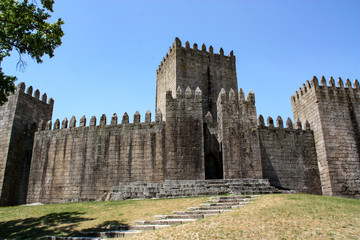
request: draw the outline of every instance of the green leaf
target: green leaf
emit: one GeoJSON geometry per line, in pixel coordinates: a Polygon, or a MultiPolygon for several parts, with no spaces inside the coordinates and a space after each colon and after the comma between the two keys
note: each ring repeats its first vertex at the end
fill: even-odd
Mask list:
{"type": "MultiPolygon", "coordinates": [[[[42,57],[47,54],[50,58],[54,56],[54,50],[62,44],[61,39],[64,34],[61,27],[65,22],[59,18],[55,23],[50,23],[47,21],[51,16],[49,12],[53,12],[53,8],[54,0],[41,0],[41,6],[36,5],[26,0],[21,1],[9,0],[0,0],[0,67],[2,61],[5,57],[9,57],[12,51],[15,50],[20,54],[19,62],[22,62],[21,57],[22,54],[27,54],[38,63],[42,63],[42,57]]],[[[0,96],[0,105],[2,105],[6,100],[10,93],[14,92],[14,82],[17,77],[7,76],[1,71],[0,96]]]]}

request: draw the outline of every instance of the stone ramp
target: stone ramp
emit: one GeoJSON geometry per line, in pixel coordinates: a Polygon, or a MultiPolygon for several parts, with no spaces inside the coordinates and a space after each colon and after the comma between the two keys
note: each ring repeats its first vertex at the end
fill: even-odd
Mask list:
{"type": "Polygon", "coordinates": [[[187,211],[174,211],[172,215],[158,215],[154,216],[157,220],[135,221],[133,225],[111,225],[103,231],[95,232],[83,232],[81,237],[49,237],[46,239],[59,240],[63,239],[66,240],[74,240],[79,239],[84,240],[117,238],[134,235],[146,231],[159,229],[173,225],[190,223],[200,219],[213,216],[222,213],[231,211],[235,208],[243,206],[250,203],[255,198],[259,195],[252,196],[218,196],[212,197],[200,206],[198,207],[189,207],[187,211]]]}
{"type": "Polygon", "coordinates": [[[277,193],[281,192],[271,185],[267,179],[216,179],[214,180],[166,180],[162,183],[151,183],[135,182],[124,185],[112,187],[111,191],[104,196],[103,200],[118,200],[138,198],[163,198],[188,197],[210,195],[221,195],[230,194],[243,195],[266,194],[277,193]]]}

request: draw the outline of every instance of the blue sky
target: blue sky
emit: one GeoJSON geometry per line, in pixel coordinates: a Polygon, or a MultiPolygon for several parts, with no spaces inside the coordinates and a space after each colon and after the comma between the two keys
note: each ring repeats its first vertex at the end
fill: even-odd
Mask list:
{"type": "Polygon", "coordinates": [[[18,55],[6,60],[1,64],[5,73],[15,75],[28,86],[32,86],[55,100],[53,119],[75,116],[79,120],[85,114],[88,120],[94,115],[99,119],[102,114],[106,114],[109,122],[113,113],[117,113],[120,119],[124,112],[128,112],[132,123],[132,115],[138,110],[143,118],[148,108],[154,113],[155,99],[156,69],[177,36],[184,42],[212,45],[216,53],[222,46],[226,55],[233,49],[236,57],[238,85],[247,93],[250,89],[254,91],[256,98],[257,113],[275,118],[279,115],[285,119],[292,116],[290,97],[307,80],[311,80],[312,76],[338,77],[360,80],[360,0],[283,0],[260,0],[186,1],[134,0],[130,1],[112,0],[56,0],[52,17],[65,20],[63,44],[55,52],[53,59],[44,58],[44,64],[38,64],[26,57],[28,65],[24,73],[15,71],[18,55]]]}

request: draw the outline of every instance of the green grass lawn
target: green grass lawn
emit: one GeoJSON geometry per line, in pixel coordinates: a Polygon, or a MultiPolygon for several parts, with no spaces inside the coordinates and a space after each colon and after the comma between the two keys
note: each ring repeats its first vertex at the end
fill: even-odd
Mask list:
{"type": "Polygon", "coordinates": [[[152,200],[128,200],[122,201],[100,202],[67,203],[65,204],[49,204],[37,206],[27,206],[5,207],[0,207],[0,239],[41,239],[42,236],[48,235],[65,236],[67,235],[78,236],[80,231],[94,231],[110,224],[114,225],[123,224],[133,224],[132,221],[145,219],[144,220],[152,219],[155,214],[170,214],[175,209],[185,210],[187,207],[196,206],[203,202],[206,198],[199,198],[168,199],[152,200]]]}
{"type": "Polygon", "coordinates": [[[318,196],[299,194],[294,195],[270,195],[262,196],[253,203],[231,212],[204,219],[190,224],[174,226],[169,228],[146,233],[126,239],[215,239],[305,239],[360,239],[360,200],[318,196]]]}
{"type": "MultiPolygon", "coordinates": [[[[174,226],[141,234],[127,239],[360,239],[360,200],[299,194],[295,195],[268,195],[260,197],[250,204],[237,210],[183,225],[174,226]]],[[[155,214],[168,214],[175,210],[183,210],[190,206],[197,206],[208,198],[184,198],[182,199],[143,200],[130,200],[114,202],[93,202],[11,207],[0,208],[0,238],[7,239],[37,239],[45,235],[76,235],[80,231],[89,231],[98,229],[109,224],[131,224],[135,220],[143,220],[152,219],[155,214]]]]}

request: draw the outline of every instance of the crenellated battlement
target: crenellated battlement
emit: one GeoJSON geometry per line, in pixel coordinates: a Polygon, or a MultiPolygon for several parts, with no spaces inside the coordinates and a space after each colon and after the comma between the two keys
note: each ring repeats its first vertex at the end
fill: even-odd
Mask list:
{"type": "Polygon", "coordinates": [[[192,48],[191,49],[190,44],[187,40],[184,46],[182,46],[182,43],[179,38],[176,37],[174,42],[170,48],[169,46],[169,51],[166,53],[156,71],[157,74],[159,74],[169,57],[173,56],[174,52],[175,53],[176,49],[180,49],[185,51],[190,54],[199,54],[203,55],[207,57],[222,58],[228,59],[233,58],[235,58],[233,51],[233,50],[229,52],[230,53],[226,56],[225,57],[224,52],[223,48],[219,48],[219,53],[214,53],[214,48],[210,45],[208,49],[204,43],[203,43],[200,50],[197,43],[193,44],[192,48]]]}
{"type": "Polygon", "coordinates": [[[15,93],[9,96],[8,100],[4,105],[0,106],[0,191],[0,205],[8,205],[25,204],[26,200],[28,177],[31,159],[34,135],[37,127],[41,120],[46,121],[51,120],[54,102],[52,98],[48,99],[47,93],[40,95],[40,92],[37,88],[33,93],[33,88],[31,85],[26,89],[25,83],[22,82],[17,85],[15,93]]]}
{"type": "Polygon", "coordinates": [[[53,106],[54,104],[54,100],[55,99],[51,98],[47,101],[47,95],[45,92],[43,95],[42,94],[40,99],[40,92],[37,88],[34,93],[33,95],[33,88],[34,87],[30,86],[26,89],[26,93],[25,90],[26,86],[24,82],[22,82],[18,84],[16,89],[16,93],[19,94],[20,92],[25,94],[31,97],[36,100],[38,100],[49,105],[53,106]]]}
{"type": "Polygon", "coordinates": [[[232,179],[239,178],[267,178],[273,186],[309,193],[341,196],[360,197],[359,167],[360,151],[360,85],[356,78],[352,84],[351,80],[316,78],[305,82],[291,98],[294,116],[283,120],[280,116],[275,118],[258,115],[255,104],[255,94],[251,90],[246,94],[238,87],[235,57],[233,51],[225,55],[223,48],[214,50],[214,46],[183,43],[176,37],[156,70],[156,117],[148,110],[144,115],[137,111],[132,116],[126,112],[121,115],[82,116],[79,120],[74,116],[52,120],[54,100],[31,86],[27,87],[22,82],[18,85],[16,91],[0,109],[0,205],[10,205],[36,202],[51,203],[69,201],[88,201],[107,198],[106,194],[115,186],[136,182],[161,183],[165,180],[232,179]]]}
{"type": "Polygon", "coordinates": [[[167,100],[171,100],[178,99],[178,100],[183,99],[192,99],[196,101],[197,102],[201,102],[202,98],[202,92],[199,87],[196,88],[194,92],[188,85],[185,90],[185,91],[179,86],[176,91],[176,94],[174,98],[171,90],[166,91],[166,98],[167,100]]]}
{"type": "Polygon", "coordinates": [[[223,159],[229,159],[224,165],[224,178],[240,178],[252,176],[258,178],[262,178],[262,171],[260,151],[257,132],[256,129],[257,123],[256,119],[255,94],[250,90],[246,98],[243,90],[241,88],[237,95],[232,87],[227,91],[222,87],[217,99],[217,129],[218,133],[217,138],[222,147],[223,159]]]}
{"type": "Polygon", "coordinates": [[[245,96],[244,92],[241,87],[238,94],[238,98],[236,98],[236,96],[235,91],[231,88],[228,94],[224,88],[222,88],[219,94],[218,99],[218,103],[221,104],[227,103],[234,104],[236,101],[238,104],[245,105],[255,106],[255,95],[253,91],[251,89],[245,99],[245,96]]]}
{"type": "Polygon", "coordinates": [[[353,85],[349,79],[344,80],[340,77],[336,80],[332,77],[327,81],[323,75],[319,80],[315,77],[298,91],[291,97],[294,119],[301,119],[301,121],[309,121],[314,134],[315,144],[319,166],[323,193],[327,195],[345,195],[360,196],[359,184],[357,182],[359,178],[359,169],[352,167],[358,164],[360,152],[360,134],[359,123],[360,115],[358,106],[360,102],[360,87],[357,79],[353,80],[353,85]]]}
{"type": "Polygon", "coordinates": [[[305,124],[302,124],[302,123],[299,119],[293,124],[292,120],[289,118],[287,118],[286,124],[285,128],[281,116],[278,116],[276,120],[276,127],[273,119],[270,115],[267,119],[266,124],[265,126],[265,122],[263,116],[260,114],[258,118],[258,128],[263,129],[278,129],[291,130],[295,130],[310,131],[310,125],[308,121],[305,121],[305,124]]]}
{"type": "Polygon", "coordinates": [[[295,95],[291,96],[291,100],[294,104],[295,103],[300,100],[308,94],[318,90],[332,92],[336,89],[339,94],[343,89],[344,93],[346,89],[352,91],[359,91],[360,87],[359,83],[357,79],[353,80],[353,86],[348,78],[345,82],[339,77],[336,85],[334,79],[335,78],[331,77],[330,78],[327,85],[327,81],[324,76],[322,76],[320,81],[320,85],[319,86],[319,81],[316,76],[314,76],[311,81],[311,83],[308,81],[304,84],[300,87],[298,91],[295,91],[295,95]]]}
{"type": "Polygon", "coordinates": [[[255,102],[255,96],[254,91],[250,90],[245,99],[244,91],[240,88],[238,95],[237,97],[233,89],[231,89],[228,92],[222,88],[217,99],[217,111],[223,114],[231,116],[229,115],[237,116],[243,124],[249,125],[249,127],[255,127],[257,124],[257,116],[255,102]]]}
{"type": "Polygon", "coordinates": [[[165,114],[166,120],[165,135],[166,149],[165,147],[166,157],[166,162],[164,162],[164,179],[203,179],[205,174],[203,162],[204,160],[203,116],[202,107],[202,92],[199,87],[192,87],[188,86],[184,87],[178,86],[174,93],[170,90],[166,91],[165,102],[165,114]]]}
{"type": "Polygon", "coordinates": [[[276,119],[269,116],[265,123],[263,115],[259,115],[257,131],[259,138],[263,171],[263,177],[269,179],[272,185],[287,189],[296,189],[306,193],[321,194],[321,187],[319,176],[319,172],[315,147],[313,131],[310,130],[310,126],[307,121],[303,122],[296,120],[294,122],[288,117],[285,124],[281,116],[278,116],[276,119]]]}
{"type": "MultiPolygon", "coordinates": [[[[46,122],[40,121],[38,127],[38,131],[66,129],[76,129],[86,127],[99,127],[99,128],[115,126],[119,128],[130,129],[146,129],[154,126],[158,124],[163,125],[163,115],[160,109],[156,112],[155,121],[151,123],[151,111],[147,110],[145,114],[145,121],[141,123],[141,115],[137,110],[133,116],[133,121],[134,122],[130,123],[129,116],[127,112],[124,113],[122,117],[121,122],[118,122],[118,117],[116,113],[113,114],[110,121],[110,124],[107,124],[107,117],[104,113],[100,118],[100,120],[97,124],[97,118],[94,116],[91,117],[89,122],[87,126],[87,119],[85,115],[81,118],[78,125],[76,123],[77,121],[74,115],[71,117],[70,121],[65,117],[60,123],[60,119],[56,119],[54,123],[50,120],[46,122]]],[[[168,100],[190,100],[190,102],[194,102],[201,103],[202,98],[202,94],[201,89],[197,87],[194,92],[189,86],[184,90],[179,86],[176,93],[176,97],[173,98],[172,91],[167,91],[166,96],[168,100]]]]}
{"type": "Polygon", "coordinates": [[[78,126],[76,123],[77,121],[74,115],[71,117],[70,121],[65,117],[61,123],[59,119],[56,119],[54,123],[50,120],[46,122],[40,121],[38,128],[38,132],[39,131],[60,130],[65,129],[75,130],[84,128],[92,128],[96,127],[101,128],[106,128],[116,126],[117,128],[132,129],[146,129],[154,127],[156,125],[163,125],[164,123],[162,120],[162,115],[159,110],[156,114],[155,121],[151,123],[151,113],[149,109],[145,115],[145,121],[141,123],[141,116],[138,111],[134,114],[132,123],[129,122],[129,117],[126,111],[123,115],[122,121],[118,123],[118,117],[116,113],[113,114],[110,121],[110,124],[107,124],[107,116],[104,114],[102,114],[97,125],[97,118],[94,116],[91,117],[88,125],[86,125],[87,119],[85,115],[81,117],[80,121],[78,126]]]}
{"type": "Polygon", "coordinates": [[[200,49],[196,43],[191,47],[188,41],[183,46],[179,38],[176,38],[174,42],[160,64],[157,73],[156,100],[156,109],[160,109],[166,117],[166,91],[171,90],[174,97],[179,85],[184,92],[188,86],[192,89],[199,88],[202,92],[202,113],[204,117],[210,111],[216,120],[216,101],[221,89],[224,88],[227,92],[231,88],[236,91],[238,88],[237,83],[235,57],[232,50],[226,57],[222,48],[220,48],[219,53],[214,53],[214,49],[212,46],[208,47],[203,43],[200,49]]]}

